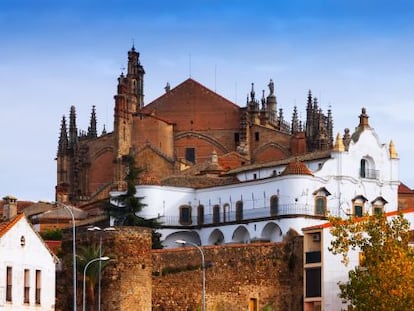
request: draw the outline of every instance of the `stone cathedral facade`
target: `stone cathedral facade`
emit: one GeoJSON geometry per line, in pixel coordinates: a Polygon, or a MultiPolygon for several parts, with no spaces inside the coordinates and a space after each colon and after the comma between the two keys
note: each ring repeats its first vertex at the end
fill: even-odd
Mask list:
{"type": "Polygon", "coordinates": [[[261,95],[257,96],[253,82],[245,106],[239,106],[190,78],[173,88],[167,85],[163,94],[150,103],[144,104],[144,77],[145,71],[140,61],[139,54],[133,46],[128,53],[127,73],[119,76],[116,94],[114,98],[114,131],[108,133],[105,129],[99,134],[97,130],[96,108],[93,106],[87,131],[78,129],[75,106],[70,107],[69,119],[62,117],[57,156],[57,171],[56,200],[82,206],[108,197],[111,191],[124,189],[125,170],[127,166],[125,159],[132,156],[139,167],[144,169],[140,183],[145,184],[162,184],[163,180],[182,175],[191,176],[198,176],[204,172],[214,171],[216,178],[227,171],[248,165],[257,164],[280,160],[313,152],[333,149],[333,123],[331,109],[324,113],[310,91],[304,101],[306,105],[306,120],[300,120],[295,106],[290,118],[286,118],[283,109],[278,105],[274,82],[270,80],[267,91],[263,90],[261,95]]]}

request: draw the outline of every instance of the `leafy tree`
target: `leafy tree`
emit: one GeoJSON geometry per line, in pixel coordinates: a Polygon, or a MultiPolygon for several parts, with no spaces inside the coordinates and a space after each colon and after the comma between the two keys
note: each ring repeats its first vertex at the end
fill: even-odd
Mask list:
{"type": "Polygon", "coordinates": [[[342,262],[346,265],[349,263],[349,250],[360,251],[363,256],[363,261],[360,265],[349,271],[349,281],[339,283],[341,298],[349,302],[348,310],[369,311],[386,310],[414,310],[414,250],[409,245],[411,236],[409,223],[401,214],[389,219],[383,214],[368,216],[358,219],[352,218],[345,220],[338,218],[330,218],[333,225],[331,232],[334,238],[329,249],[333,254],[342,254],[342,262]]]}
{"type": "MultiPolygon", "coordinates": [[[[101,265],[98,261],[90,263],[86,271],[85,286],[86,297],[84,297],[88,299],[88,305],[90,310],[95,310],[95,290],[97,283],[99,279],[99,273],[103,271],[110,262],[111,261],[101,261],[101,265]]],[[[93,245],[84,245],[80,246],[78,250],[76,255],[77,259],[76,263],[78,272],[83,277],[84,270],[86,265],[92,260],[100,257],[99,245],[91,244],[93,245]]],[[[104,250],[102,250],[102,256],[108,256],[104,254],[104,250]]],[[[112,258],[114,257],[109,255],[108,257],[112,258]]]]}
{"type": "Polygon", "coordinates": [[[62,230],[59,228],[55,228],[57,229],[48,229],[44,231],[40,232],[41,237],[45,240],[53,240],[58,241],[62,240],[62,230]]]}
{"type": "Polygon", "coordinates": [[[114,199],[117,204],[109,204],[109,215],[115,218],[115,224],[122,226],[137,226],[151,228],[152,234],[152,249],[158,249],[163,247],[160,241],[160,235],[156,230],[161,225],[156,218],[148,219],[136,215],[147,205],[141,201],[145,198],[136,196],[136,184],[139,176],[143,169],[135,167],[135,160],[131,155],[126,158],[128,162],[128,172],[125,178],[127,185],[127,191],[114,199]]]}

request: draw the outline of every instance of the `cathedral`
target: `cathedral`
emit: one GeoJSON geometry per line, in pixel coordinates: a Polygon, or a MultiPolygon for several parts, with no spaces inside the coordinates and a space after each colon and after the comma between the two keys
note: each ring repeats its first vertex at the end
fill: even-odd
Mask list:
{"type": "Polygon", "coordinates": [[[102,133],[98,133],[95,105],[93,106],[87,131],[78,129],[75,106],[70,107],[69,125],[65,116],[62,117],[57,155],[57,173],[56,200],[80,206],[108,198],[110,192],[125,189],[126,159],[132,156],[139,167],[144,170],[139,183],[163,184],[164,180],[177,176],[198,176],[210,166],[212,157],[216,159],[214,171],[217,178],[230,170],[246,166],[280,160],[317,151],[331,150],[333,146],[333,121],[330,109],[325,115],[310,90],[306,101],[306,120],[299,120],[296,106],[290,119],[285,119],[283,108],[278,107],[274,82],[270,79],[267,93],[263,90],[261,95],[257,96],[253,82],[245,106],[241,107],[216,93],[191,78],[172,88],[167,84],[165,92],[149,104],[144,104],[144,77],[145,71],[140,61],[139,54],[133,46],[128,52],[128,63],[126,75],[122,72],[118,79],[117,91],[114,97],[114,131],[109,133],[104,129],[102,133]]]}

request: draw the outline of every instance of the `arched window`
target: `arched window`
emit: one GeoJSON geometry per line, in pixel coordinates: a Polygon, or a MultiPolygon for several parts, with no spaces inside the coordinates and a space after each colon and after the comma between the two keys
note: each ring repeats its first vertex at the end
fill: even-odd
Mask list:
{"type": "Polygon", "coordinates": [[[277,195],[272,195],[270,199],[270,210],[271,216],[273,216],[277,215],[279,211],[278,212],[279,206],[279,199],[277,195]]]}
{"type": "Polygon", "coordinates": [[[326,212],[326,197],[316,197],[315,200],[315,215],[320,215],[324,216],[326,212]]]}
{"type": "Polygon", "coordinates": [[[218,205],[214,205],[213,208],[213,223],[220,223],[220,206],[218,205]]]}
{"type": "Polygon", "coordinates": [[[236,204],[236,221],[240,221],[243,220],[243,201],[237,201],[236,204]]]}
{"type": "Polygon", "coordinates": [[[200,225],[204,224],[204,206],[200,204],[197,208],[197,221],[198,225],[200,225]]]}
{"type": "Polygon", "coordinates": [[[181,225],[191,225],[192,223],[191,210],[191,206],[189,205],[182,205],[181,207],[180,205],[179,217],[179,221],[181,225]]]}
{"type": "Polygon", "coordinates": [[[366,175],[367,165],[367,161],[365,159],[361,159],[360,164],[360,177],[365,178],[367,174],[366,175]]]}
{"type": "Polygon", "coordinates": [[[327,197],[332,194],[324,187],[322,187],[313,192],[313,193],[315,201],[315,215],[321,216],[325,216],[327,211],[327,197]]]}

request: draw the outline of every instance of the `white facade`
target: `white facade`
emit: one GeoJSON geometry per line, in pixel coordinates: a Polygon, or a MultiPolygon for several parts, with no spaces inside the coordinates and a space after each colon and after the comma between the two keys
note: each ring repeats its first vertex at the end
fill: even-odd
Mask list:
{"type": "Polygon", "coordinates": [[[33,229],[23,214],[21,214],[8,221],[8,226],[3,226],[3,230],[0,230],[0,311],[13,310],[13,311],[24,310],[38,310],[46,311],[55,309],[55,270],[56,258],[51,253],[37,233],[33,229]]]}
{"type": "MultiPolygon", "coordinates": [[[[329,223],[325,223],[319,226],[304,229],[304,311],[325,310],[325,311],[346,309],[346,304],[339,299],[340,290],[338,284],[339,282],[343,283],[348,281],[348,272],[360,264],[359,250],[350,250],[348,254],[349,261],[347,267],[341,261],[343,257],[341,254],[335,255],[329,251],[333,238],[330,232],[331,227],[329,223]],[[316,272],[313,276],[308,274],[310,269],[316,272]],[[320,289],[318,289],[318,281],[315,280],[320,276],[320,289]]],[[[414,211],[412,210],[403,213],[404,217],[410,222],[410,230],[414,230],[414,211]]]]}
{"type": "MultiPolygon", "coordinates": [[[[229,243],[247,243],[257,240],[281,241],[286,232],[292,229],[301,234],[302,228],[324,223],[328,214],[345,217],[352,214],[374,213],[378,207],[385,212],[397,210],[399,177],[399,160],[392,144],[381,144],[374,130],[368,123],[368,117],[363,108],[359,123],[345,148],[339,134],[332,151],[317,152],[275,162],[242,167],[227,173],[236,176],[239,182],[228,185],[198,189],[192,188],[152,185],[140,185],[136,187],[138,195],[147,206],[140,215],[147,218],[157,218],[163,223],[162,238],[166,247],[175,247],[175,240],[182,239],[203,245],[229,243]],[[305,167],[305,171],[286,174],[287,166],[296,161],[305,167]]],[[[120,193],[111,193],[114,197],[120,193]]]]}

